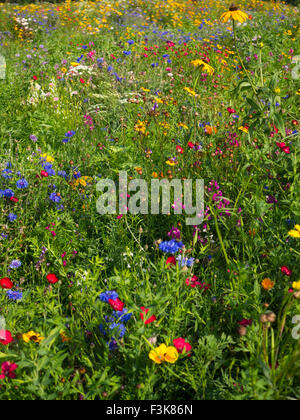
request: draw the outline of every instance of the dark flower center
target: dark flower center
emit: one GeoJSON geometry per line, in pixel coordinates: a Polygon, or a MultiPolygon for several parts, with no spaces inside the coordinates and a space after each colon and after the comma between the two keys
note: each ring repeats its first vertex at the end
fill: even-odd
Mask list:
{"type": "Polygon", "coordinates": [[[229,8],[229,11],[237,11],[238,9],[238,7],[233,5],[232,4],[229,8]]]}

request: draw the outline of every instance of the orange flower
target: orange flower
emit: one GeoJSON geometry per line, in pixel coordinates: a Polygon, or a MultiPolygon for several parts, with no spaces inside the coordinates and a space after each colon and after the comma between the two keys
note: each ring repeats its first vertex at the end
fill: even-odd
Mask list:
{"type": "Polygon", "coordinates": [[[265,278],[262,282],[261,284],[264,289],[269,291],[270,290],[275,286],[275,282],[274,282],[269,278],[265,278]]]}

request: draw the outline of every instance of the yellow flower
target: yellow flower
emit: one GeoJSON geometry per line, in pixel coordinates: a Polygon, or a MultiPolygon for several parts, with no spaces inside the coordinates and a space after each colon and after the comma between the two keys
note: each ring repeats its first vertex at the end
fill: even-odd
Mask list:
{"type": "Polygon", "coordinates": [[[296,282],[293,282],[292,287],[295,289],[300,291],[300,280],[296,282]]]}
{"type": "Polygon", "coordinates": [[[39,343],[43,340],[44,340],[44,336],[43,338],[40,334],[33,332],[35,331],[29,331],[29,332],[22,335],[23,339],[26,343],[30,343],[28,342],[33,341],[39,343]]]}
{"type": "Polygon", "coordinates": [[[238,129],[246,133],[248,133],[248,128],[243,126],[239,127],[238,129]]]}
{"type": "Polygon", "coordinates": [[[165,357],[165,361],[169,363],[175,363],[177,361],[178,357],[178,352],[176,348],[172,346],[168,347],[167,346],[165,357]]]}
{"type": "Polygon", "coordinates": [[[184,90],[186,90],[190,95],[195,96],[196,94],[196,92],[188,87],[185,87],[184,90]]]}
{"type": "Polygon", "coordinates": [[[228,9],[230,10],[226,12],[221,15],[220,20],[224,22],[225,23],[230,19],[237,21],[238,21],[241,23],[245,22],[248,18],[248,16],[246,13],[239,10],[238,11],[238,7],[234,6],[232,6],[228,9]]]}
{"type": "Polygon", "coordinates": [[[202,66],[204,71],[211,75],[214,73],[214,69],[208,64],[202,60],[200,59],[196,59],[198,60],[194,60],[190,63],[196,67],[202,66]]]}
{"type": "Polygon", "coordinates": [[[171,166],[175,166],[176,162],[172,161],[173,160],[168,159],[166,162],[167,165],[171,166]]]}
{"type": "Polygon", "coordinates": [[[40,156],[45,159],[47,163],[51,163],[54,162],[54,158],[49,155],[48,156],[45,152],[44,154],[41,154],[40,156]]]}
{"type": "Polygon", "coordinates": [[[300,238],[300,225],[296,224],[294,228],[296,230],[290,230],[288,233],[289,236],[296,238],[300,238]]]}
{"type": "Polygon", "coordinates": [[[274,88],[274,92],[278,94],[280,93],[280,88],[276,88],[275,90],[274,88]]]}
{"type": "Polygon", "coordinates": [[[264,289],[266,290],[270,290],[275,286],[275,282],[274,282],[269,278],[265,278],[262,282],[261,284],[264,289]]]}
{"type": "Polygon", "coordinates": [[[165,344],[161,344],[160,346],[155,349],[150,351],[149,356],[149,358],[155,362],[155,363],[160,364],[164,362],[165,361],[169,363],[174,363],[177,361],[178,357],[178,353],[176,348],[172,346],[167,347],[165,344]]]}
{"type": "Polygon", "coordinates": [[[165,355],[167,348],[165,344],[161,344],[160,346],[155,349],[150,351],[149,356],[149,358],[155,362],[155,363],[160,364],[165,361],[165,355]]]}

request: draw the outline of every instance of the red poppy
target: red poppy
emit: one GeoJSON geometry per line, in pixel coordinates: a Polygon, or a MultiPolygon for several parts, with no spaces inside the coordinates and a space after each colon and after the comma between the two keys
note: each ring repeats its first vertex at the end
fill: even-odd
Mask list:
{"type": "Polygon", "coordinates": [[[236,112],[233,108],[227,107],[227,111],[230,113],[228,114],[232,114],[236,112]]]}
{"type": "Polygon", "coordinates": [[[0,280],[0,286],[4,289],[11,289],[13,286],[13,284],[11,280],[10,279],[10,278],[5,277],[0,280]]]}
{"type": "Polygon", "coordinates": [[[37,76],[33,76],[33,80],[37,81],[35,80],[37,80],[37,76]]]}
{"type": "Polygon", "coordinates": [[[193,150],[195,148],[195,144],[191,142],[188,142],[188,147],[192,148],[193,150]]]}
{"type": "Polygon", "coordinates": [[[48,277],[46,277],[49,283],[54,284],[58,282],[59,280],[55,274],[51,274],[51,273],[46,276],[48,277]]]}
{"type": "Polygon", "coordinates": [[[114,299],[116,300],[110,299],[109,298],[108,302],[114,310],[118,311],[122,311],[124,307],[124,303],[118,298],[114,299]]]}
{"type": "Polygon", "coordinates": [[[174,256],[171,256],[167,258],[166,263],[167,266],[170,265],[176,266],[176,260],[174,256]]]}
{"type": "Polygon", "coordinates": [[[80,77],[80,81],[83,85],[85,82],[85,80],[81,78],[80,77]]]}
{"type": "Polygon", "coordinates": [[[13,340],[12,336],[10,331],[6,330],[0,330],[0,343],[4,345],[6,345],[10,344],[13,340]]]}
{"type": "Polygon", "coordinates": [[[180,337],[178,338],[173,340],[173,343],[179,353],[181,353],[185,350],[186,353],[190,353],[187,355],[191,356],[191,354],[192,346],[182,338],[180,337]]]}
{"type": "Polygon", "coordinates": [[[292,270],[290,270],[287,266],[283,266],[281,267],[281,271],[284,275],[289,276],[293,275],[292,274],[292,270]]]}
{"type": "Polygon", "coordinates": [[[15,197],[11,197],[10,200],[11,201],[16,203],[19,202],[19,199],[15,197]]]}
{"type": "Polygon", "coordinates": [[[43,170],[41,172],[41,177],[48,177],[49,176],[48,172],[47,172],[43,170]]]}
{"type": "Polygon", "coordinates": [[[182,147],[177,145],[176,147],[176,151],[181,154],[183,154],[184,151],[182,147]]]}
{"type": "Polygon", "coordinates": [[[146,315],[149,311],[149,309],[144,307],[141,307],[142,312],[140,314],[141,320],[145,322],[144,323],[145,325],[149,324],[153,322],[157,319],[155,315],[153,315],[150,317],[145,321],[144,320],[144,315],[146,315]]]}

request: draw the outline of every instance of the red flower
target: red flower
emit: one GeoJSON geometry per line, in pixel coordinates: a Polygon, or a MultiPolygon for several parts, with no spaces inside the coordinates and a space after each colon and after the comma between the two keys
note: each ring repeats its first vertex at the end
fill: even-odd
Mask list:
{"type": "Polygon", "coordinates": [[[124,307],[124,303],[118,298],[114,299],[116,300],[110,299],[109,298],[108,302],[114,310],[118,311],[122,311],[124,307]]]}
{"type": "Polygon", "coordinates": [[[141,307],[142,312],[140,314],[141,320],[145,322],[144,323],[145,325],[149,324],[153,322],[157,319],[155,315],[153,315],[150,317],[145,321],[144,320],[144,315],[146,315],[149,311],[150,310],[144,307],[141,307]]]}
{"type": "Polygon", "coordinates": [[[281,150],[282,151],[287,154],[290,154],[290,147],[285,144],[287,143],[281,142],[276,142],[276,144],[281,150]]]}
{"type": "Polygon", "coordinates": [[[252,320],[243,319],[243,320],[239,322],[239,324],[245,327],[251,326],[253,322],[252,320]]]}
{"type": "Polygon", "coordinates": [[[19,199],[15,197],[11,197],[10,200],[11,201],[16,203],[19,202],[19,199]]]}
{"type": "Polygon", "coordinates": [[[48,172],[47,172],[43,170],[41,172],[41,177],[48,177],[49,176],[48,172]]]}
{"type": "Polygon", "coordinates": [[[281,267],[281,271],[284,275],[289,276],[293,275],[292,274],[292,270],[290,270],[287,266],[283,266],[281,267]]]}
{"type": "Polygon", "coordinates": [[[167,266],[170,265],[176,266],[176,260],[174,256],[171,256],[167,258],[166,263],[167,266]]]}
{"type": "Polygon", "coordinates": [[[51,274],[51,273],[47,275],[46,279],[47,279],[49,283],[54,284],[58,282],[59,280],[55,274],[51,274]]]}
{"type": "Polygon", "coordinates": [[[5,277],[0,280],[0,286],[4,289],[11,289],[13,286],[13,284],[11,280],[10,279],[10,278],[5,277]]]}
{"type": "Polygon", "coordinates": [[[188,142],[188,147],[192,149],[196,148],[195,147],[195,144],[191,142],[188,142]]]}
{"type": "Polygon", "coordinates": [[[182,338],[181,337],[176,339],[175,340],[174,338],[173,343],[179,353],[181,353],[185,350],[186,354],[187,352],[190,357],[191,355],[192,346],[182,338]]]}
{"type": "Polygon", "coordinates": [[[80,79],[80,83],[84,84],[85,82],[85,80],[81,78],[80,79]]]}
{"type": "Polygon", "coordinates": [[[35,80],[37,80],[37,76],[33,76],[33,80],[37,81],[35,80]]]}
{"type": "Polygon", "coordinates": [[[0,377],[0,379],[5,379],[3,378],[8,377],[12,379],[16,378],[16,374],[13,372],[17,369],[18,365],[14,363],[8,361],[3,363],[2,362],[0,377]]]}
{"type": "Polygon", "coordinates": [[[189,278],[186,279],[186,283],[187,285],[192,287],[192,288],[196,287],[196,286],[201,284],[198,280],[198,278],[195,274],[191,279],[189,278]]]}
{"type": "Polygon", "coordinates": [[[10,331],[6,330],[0,330],[0,343],[4,345],[6,345],[10,344],[13,340],[12,336],[10,331]]]}
{"type": "Polygon", "coordinates": [[[232,114],[236,112],[233,108],[228,107],[227,110],[229,113],[230,114],[232,114]]]}
{"type": "Polygon", "coordinates": [[[178,145],[176,147],[176,151],[181,154],[183,154],[184,151],[182,147],[178,145]]]}

